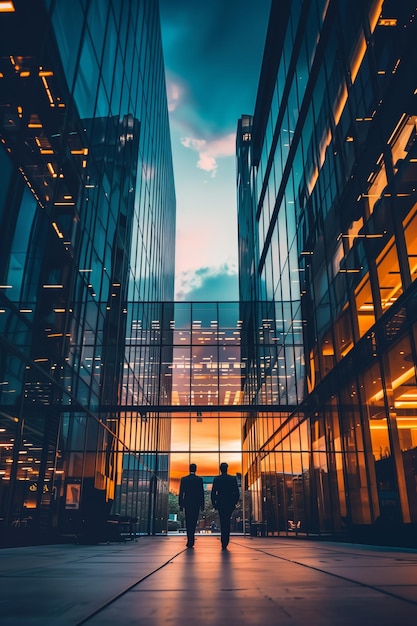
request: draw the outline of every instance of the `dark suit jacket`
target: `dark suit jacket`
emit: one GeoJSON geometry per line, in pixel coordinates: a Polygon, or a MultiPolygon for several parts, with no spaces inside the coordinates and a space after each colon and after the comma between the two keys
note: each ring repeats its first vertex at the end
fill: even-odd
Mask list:
{"type": "Polygon", "coordinates": [[[239,489],[236,477],[228,474],[221,474],[214,478],[211,496],[212,505],[221,512],[229,513],[231,514],[236,505],[239,500],[240,495],[239,493],[239,489]]]}
{"type": "Polygon", "coordinates": [[[191,508],[204,510],[204,498],[203,479],[195,474],[190,474],[181,479],[180,483],[179,502],[179,506],[186,509],[191,508]]]}

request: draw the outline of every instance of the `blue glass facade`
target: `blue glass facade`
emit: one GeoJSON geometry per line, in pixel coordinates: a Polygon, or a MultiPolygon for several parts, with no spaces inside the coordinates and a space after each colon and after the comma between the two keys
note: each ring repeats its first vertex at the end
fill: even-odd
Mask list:
{"type": "Polygon", "coordinates": [[[154,517],[166,526],[167,456],[157,459],[157,450],[168,448],[169,424],[155,430],[151,422],[130,419],[128,428],[120,414],[96,413],[103,405],[138,404],[138,395],[151,397],[155,390],[144,390],[129,365],[131,356],[125,347],[131,321],[126,302],[160,301],[173,299],[175,243],[175,198],[158,5],[156,1],[73,0],[36,1],[14,0],[13,11],[0,13],[2,36],[0,47],[1,172],[0,213],[0,339],[1,343],[0,430],[0,516],[5,526],[29,526],[37,531],[66,530],[92,536],[111,512],[138,520],[142,532],[155,532],[154,517]],[[134,432],[152,440],[155,454],[140,458],[134,432]],[[142,486],[128,499],[121,486],[126,480],[142,486]]]}
{"type": "MultiPolygon", "coordinates": [[[[254,290],[256,299],[268,301],[271,328],[281,324],[285,340],[271,352],[255,354],[246,387],[251,400],[271,384],[261,375],[277,365],[275,387],[281,390],[280,370],[284,375],[285,396],[278,394],[276,418],[261,416],[247,421],[243,449],[252,450],[243,471],[254,501],[255,519],[267,523],[269,532],[340,533],[383,533],[386,539],[399,525],[406,534],[417,523],[415,455],[417,450],[415,316],[413,308],[415,285],[416,98],[415,83],[415,6],[413,2],[297,0],[273,3],[250,141],[238,178],[250,172],[251,215],[239,194],[239,228],[248,235],[252,223],[254,260],[240,254],[240,298],[246,300],[254,290]],[[284,398],[299,408],[286,415],[279,410],[284,398]]],[[[243,147],[242,119],[238,127],[238,146],[243,147]]],[[[254,334],[259,332],[259,320],[254,320],[254,334]]]]}

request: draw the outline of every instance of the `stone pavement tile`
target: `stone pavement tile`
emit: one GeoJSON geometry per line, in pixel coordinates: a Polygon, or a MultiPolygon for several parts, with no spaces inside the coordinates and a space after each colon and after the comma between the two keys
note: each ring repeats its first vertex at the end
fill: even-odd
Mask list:
{"type": "MultiPolygon", "coordinates": [[[[188,626],[199,623],[205,626],[241,625],[262,624],[304,625],[304,624],[360,626],[376,623],[389,626],[401,615],[401,624],[415,624],[416,607],[368,588],[315,569],[279,559],[242,542],[232,540],[229,551],[222,553],[216,544],[199,542],[194,550],[185,551],[166,567],[153,575],[88,623],[104,626],[114,623],[120,610],[126,626],[133,624],[155,626],[178,623],[188,626]]],[[[320,548],[316,546],[316,551],[320,554],[320,548]]]]}
{"type": "Polygon", "coordinates": [[[117,624],[143,626],[161,626],[175,624],[190,626],[201,624],[205,626],[249,626],[261,624],[291,626],[353,626],[368,626],[372,625],[391,626],[397,623],[407,626],[416,626],[416,608],[411,606],[399,607],[398,602],[390,598],[382,598],[363,589],[351,595],[341,588],[339,595],[328,598],[324,603],[322,598],[317,598],[316,593],[297,595],[297,590],[293,590],[292,595],[270,597],[262,593],[262,589],[246,590],[231,590],[220,595],[206,589],[203,598],[182,590],[165,592],[163,591],[131,592],[87,623],[92,626],[113,626],[117,624]]]}
{"type": "Polygon", "coordinates": [[[0,550],[0,578],[1,584],[0,607],[0,622],[2,626],[13,626],[17,624],[24,626],[39,625],[46,626],[58,624],[64,626],[73,626],[76,622],[131,585],[161,566],[181,548],[175,541],[173,547],[163,538],[152,538],[128,544],[104,544],[96,546],[48,546],[0,550]]]}
{"type": "Polygon", "coordinates": [[[123,624],[130,625],[162,626],[166,624],[180,624],[186,626],[201,624],[207,626],[276,624],[304,626],[305,624],[355,626],[379,624],[391,626],[400,615],[400,624],[415,625],[416,607],[402,602],[373,590],[297,564],[284,562],[281,567],[276,567],[276,559],[242,547],[238,547],[232,543],[227,553],[218,552],[213,546],[200,544],[199,549],[184,552],[166,567],[153,575],[91,621],[92,625],[108,626],[117,622],[117,615],[123,615],[123,624]]]}
{"type": "Polygon", "coordinates": [[[93,546],[50,546],[0,550],[0,626],[77,626],[99,609],[106,607],[85,622],[87,626],[130,626],[199,625],[204,626],[288,625],[293,626],[364,626],[400,624],[406,626],[417,624],[416,579],[417,553],[360,548],[346,544],[330,544],[315,541],[233,537],[228,551],[221,551],[218,536],[198,536],[194,550],[186,550],[183,536],[170,535],[166,537],[140,538],[138,542],[93,546]],[[379,587],[379,579],[387,583],[379,587]]]}
{"type": "Polygon", "coordinates": [[[406,599],[414,603],[416,607],[416,624],[417,622],[417,584],[403,585],[392,585],[381,585],[381,590],[389,594],[401,597],[406,599]]]}

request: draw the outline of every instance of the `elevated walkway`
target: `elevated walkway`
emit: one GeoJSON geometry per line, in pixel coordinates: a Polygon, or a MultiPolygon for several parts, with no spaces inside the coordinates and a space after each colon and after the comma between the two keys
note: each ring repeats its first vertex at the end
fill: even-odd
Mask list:
{"type": "Polygon", "coordinates": [[[0,619],[2,626],[112,626],[116,625],[155,626],[171,625],[234,626],[258,625],[303,626],[310,623],[316,626],[415,625],[417,618],[417,550],[290,539],[232,536],[228,551],[221,551],[219,537],[210,535],[197,536],[195,548],[187,551],[184,536],[171,535],[162,537],[143,537],[134,542],[94,545],[53,545],[0,549],[0,619]]]}

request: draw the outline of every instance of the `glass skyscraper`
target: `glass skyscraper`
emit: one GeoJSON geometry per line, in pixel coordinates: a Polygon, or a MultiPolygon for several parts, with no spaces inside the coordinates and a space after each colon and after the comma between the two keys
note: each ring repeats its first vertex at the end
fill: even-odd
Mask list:
{"type": "MultiPolygon", "coordinates": [[[[151,415],[145,420],[138,414],[106,411],[103,406],[154,404],[160,386],[144,388],[135,368],[140,349],[126,350],[126,335],[131,331],[139,304],[174,299],[175,199],[158,3],[154,0],[12,0],[0,14],[0,108],[1,114],[0,189],[0,516],[2,525],[51,535],[55,531],[99,536],[100,528],[111,512],[139,521],[138,531],[153,532],[166,526],[167,475],[168,420],[157,426],[151,415]],[[142,486],[128,497],[125,486],[134,480],[142,486]],[[155,454],[139,455],[145,444],[155,454]],[[157,459],[159,447],[166,453],[157,459]]],[[[154,311],[149,304],[147,314],[153,319],[154,311]]]]}
{"type": "MultiPolygon", "coordinates": [[[[254,520],[265,523],[269,533],[349,534],[395,540],[414,534],[417,521],[417,496],[416,273],[417,175],[415,45],[417,30],[415,2],[384,0],[290,0],[273,2],[255,111],[239,120],[237,144],[240,257],[240,299],[265,301],[268,324],[278,338],[273,345],[253,349],[245,389],[248,403],[267,393],[276,407],[276,414],[248,416],[243,427],[244,480],[252,496],[254,520]]],[[[257,345],[262,323],[252,312],[253,346],[257,345]]]]}

